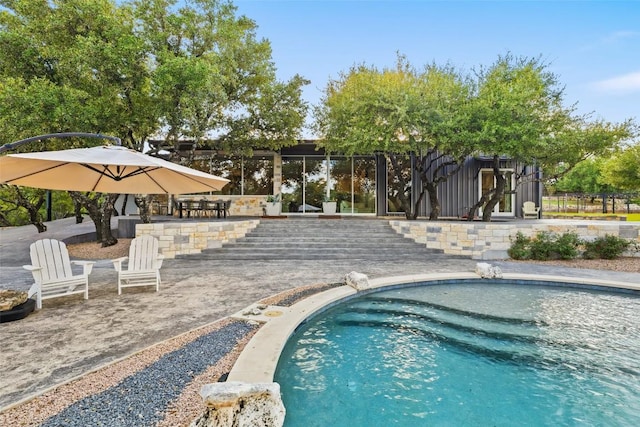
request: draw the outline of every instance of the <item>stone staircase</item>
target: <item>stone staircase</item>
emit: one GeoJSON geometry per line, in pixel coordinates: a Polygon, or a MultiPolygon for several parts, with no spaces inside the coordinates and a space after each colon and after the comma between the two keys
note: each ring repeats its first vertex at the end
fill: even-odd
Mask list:
{"type": "Polygon", "coordinates": [[[405,262],[409,260],[422,260],[438,256],[442,252],[429,250],[424,246],[402,236],[395,232],[386,220],[349,218],[337,219],[309,218],[289,218],[285,219],[262,219],[257,227],[242,238],[233,243],[226,244],[221,248],[204,250],[201,254],[182,255],[177,258],[224,260],[259,260],[263,261],[278,260],[349,260],[392,261],[405,262]]]}

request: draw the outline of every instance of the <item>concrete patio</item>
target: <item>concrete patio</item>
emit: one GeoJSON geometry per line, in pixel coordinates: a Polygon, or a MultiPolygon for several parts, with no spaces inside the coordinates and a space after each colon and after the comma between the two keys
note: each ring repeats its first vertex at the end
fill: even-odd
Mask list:
{"type": "MultiPolygon", "coordinates": [[[[116,290],[116,273],[108,259],[98,261],[90,278],[90,299],[85,301],[79,296],[46,300],[42,309],[22,320],[0,325],[3,344],[0,365],[1,390],[0,395],[0,409],[108,363],[127,356],[153,344],[228,316],[268,296],[303,285],[340,282],[349,271],[359,271],[372,278],[438,272],[472,272],[477,262],[468,258],[429,254],[422,259],[413,256],[401,263],[396,259],[370,261],[366,259],[310,259],[248,260],[241,262],[199,256],[165,260],[162,270],[162,285],[159,293],[144,288],[127,290],[119,297],[116,290]]],[[[30,274],[20,266],[30,263],[27,246],[35,240],[45,237],[63,239],[93,231],[93,225],[88,219],[77,225],[73,218],[48,223],[48,232],[38,234],[33,226],[0,229],[0,288],[27,289],[32,281],[30,274]]],[[[563,275],[575,277],[602,277],[602,271],[571,269],[501,261],[496,263],[506,272],[563,275]]],[[[640,283],[640,274],[606,272],[607,279],[640,283]]]]}

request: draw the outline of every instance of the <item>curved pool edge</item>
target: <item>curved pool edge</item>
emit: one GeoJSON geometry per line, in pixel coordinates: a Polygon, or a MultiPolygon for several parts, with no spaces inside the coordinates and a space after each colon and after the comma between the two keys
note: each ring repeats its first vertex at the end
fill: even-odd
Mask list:
{"type": "MultiPolygon", "coordinates": [[[[237,360],[228,376],[227,381],[237,381],[251,383],[268,383],[273,382],[278,362],[282,351],[287,341],[300,325],[308,318],[314,314],[344,299],[359,294],[352,286],[344,285],[311,296],[289,307],[271,306],[269,310],[281,312],[279,316],[271,318],[260,317],[264,324],[245,347],[237,360]]],[[[626,282],[565,276],[512,273],[504,273],[502,279],[538,282],[559,282],[574,285],[592,287],[625,289],[640,291],[640,284],[634,284],[626,282]]],[[[433,273],[376,278],[369,280],[370,289],[378,289],[400,285],[408,285],[434,281],[452,280],[479,279],[478,275],[474,273],[463,272],[461,273],[433,273]]]]}

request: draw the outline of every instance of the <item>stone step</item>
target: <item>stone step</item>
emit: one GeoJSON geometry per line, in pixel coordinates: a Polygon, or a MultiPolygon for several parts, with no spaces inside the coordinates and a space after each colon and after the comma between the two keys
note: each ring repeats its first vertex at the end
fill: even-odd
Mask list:
{"type": "MultiPolygon", "coordinates": [[[[333,241],[329,240],[318,240],[312,241],[308,240],[298,241],[276,241],[266,242],[258,240],[249,241],[239,240],[233,244],[233,248],[243,248],[252,249],[264,247],[274,248],[281,248],[283,249],[290,248],[364,248],[375,249],[383,247],[389,249],[410,249],[414,248],[418,250],[423,250],[423,248],[407,242],[383,240],[375,241],[366,241],[359,242],[351,240],[337,240],[333,241]]],[[[226,247],[231,249],[231,246],[224,246],[226,247]]]]}
{"type": "Polygon", "coordinates": [[[263,220],[245,236],[220,248],[204,250],[201,254],[183,255],[179,258],[222,260],[366,260],[397,260],[401,262],[408,259],[419,260],[440,255],[439,251],[428,250],[425,245],[418,244],[396,233],[386,221],[366,219],[328,220],[305,218],[299,219],[263,220]]]}

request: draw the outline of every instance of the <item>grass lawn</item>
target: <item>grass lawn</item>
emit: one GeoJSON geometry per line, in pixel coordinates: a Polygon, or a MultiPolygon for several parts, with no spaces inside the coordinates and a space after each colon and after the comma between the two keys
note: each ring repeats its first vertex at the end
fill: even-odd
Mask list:
{"type": "MultiPolygon", "coordinates": [[[[576,213],[554,212],[549,212],[548,214],[549,216],[558,217],[566,216],[567,217],[583,217],[587,219],[591,217],[614,217],[612,216],[621,217],[626,217],[627,221],[640,221],[640,213],[634,213],[630,214],[622,213],[618,213],[614,214],[610,213],[606,214],[600,213],[576,213]]],[[[543,212],[543,218],[546,216],[543,212]]]]}

